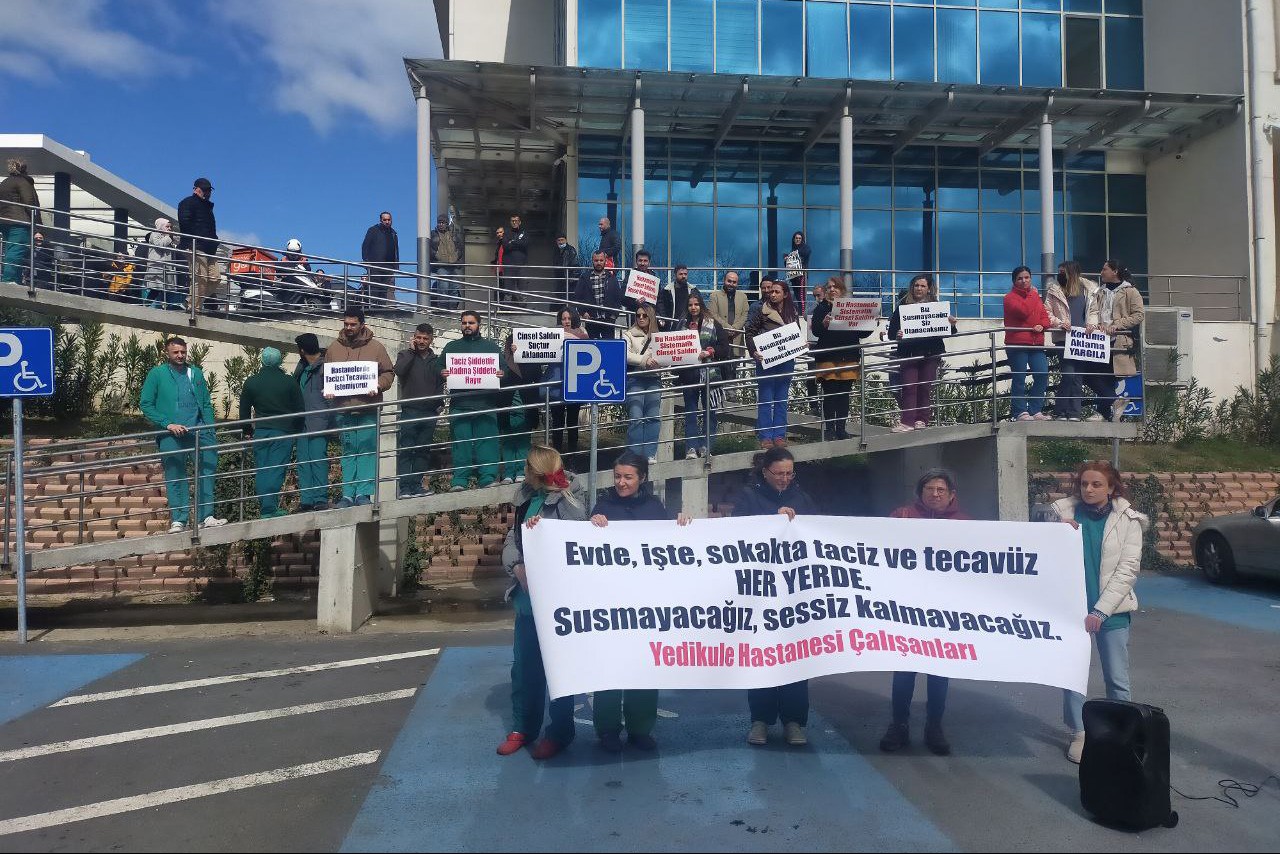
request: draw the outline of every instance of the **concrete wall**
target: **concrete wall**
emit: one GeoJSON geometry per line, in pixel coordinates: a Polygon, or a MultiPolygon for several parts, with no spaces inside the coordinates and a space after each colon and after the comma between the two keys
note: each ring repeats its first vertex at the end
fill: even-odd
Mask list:
{"type": "Polygon", "coordinates": [[[1228,400],[1239,386],[1251,384],[1256,372],[1254,364],[1254,327],[1249,322],[1197,322],[1193,324],[1192,344],[1193,374],[1199,383],[1213,394],[1216,401],[1228,400]]]}
{"type": "MultiPolygon", "coordinates": [[[[449,58],[453,59],[521,64],[550,65],[557,64],[556,50],[557,4],[552,0],[453,0],[451,12],[453,45],[449,58]]],[[[443,41],[449,39],[446,32],[443,41]]]]}
{"type": "Polygon", "coordinates": [[[1145,82],[1148,90],[1156,92],[1192,92],[1222,94],[1241,94],[1244,90],[1244,7],[1241,0],[1148,0],[1144,5],[1144,41],[1145,82]]]}

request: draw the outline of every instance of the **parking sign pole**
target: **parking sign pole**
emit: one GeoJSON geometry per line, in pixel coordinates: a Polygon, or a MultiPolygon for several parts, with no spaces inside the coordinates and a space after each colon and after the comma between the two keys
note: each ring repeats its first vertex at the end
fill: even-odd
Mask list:
{"type": "Polygon", "coordinates": [[[14,472],[14,503],[17,565],[18,611],[18,641],[22,644],[27,643],[26,587],[27,548],[26,548],[22,419],[23,415],[23,402],[21,397],[13,399],[14,472]]]}
{"type": "Polygon", "coordinates": [[[594,507],[596,492],[595,484],[597,473],[599,407],[597,403],[591,403],[591,429],[588,496],[588,512],[594,507]]]}

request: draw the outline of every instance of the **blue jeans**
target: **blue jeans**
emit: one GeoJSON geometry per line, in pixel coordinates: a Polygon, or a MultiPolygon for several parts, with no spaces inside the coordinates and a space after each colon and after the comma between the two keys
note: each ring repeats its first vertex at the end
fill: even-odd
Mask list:
{"type": "Polygon", "coordinates": [[[28,270],[30,261],[31,231],[30,226],[25,224],[7,224],[0,227],[0,236],[3,240],[3,266],[0,272],[0,281],[11,282],[20,282],[23,271],[28,270]]]}
{"type": "MultiPolygon", "coordinates": [[[[178,437],[167,432],[159,437],[157,441],[159,451],[163,454],[162,461],[171,520],[176,523],[191,524],[191,477],[187,471],[195,456],[195,435],[198,428],[191,428],[186,435],[178,437]]],[[[217,468],[216,438],[212,429],[200,429],[200,450],[197,468],[196,524],[213,514],[215,477],[217,468]]]]}
{"type": "MultiPolygon", "coordinates": [[[[433,296],[433,302],[435,306],[443,310],[453,310],[458,308],[461,300],[460,287],[456,281],[433,278],[430,281],[429,289],[433,296]]],[[[437,264],[431,264],[432,271],[442,276],[453,278],[458,275],[459,266],[437,264]]]]}
{"type": "Polygon", "coordinates": [[[715,409],[707,406],[705,387],[697,386],[683,389],[684,419],[684,434],[687,449],[709,449],[711,440],[715,435],[717,427],[715,409]]]}
{"type": "MultiPolygon", "coordinates": [[[[892,683],[892,719],[895,724],[905,724],[909,722],[911,704],[915,688],[917,672],[894,672],[892,683]]],[[[948,677],[927,675],[927,686],[926,720],[932,722],[940,721],[944,713],[949,684],[948,677]]]]}
{"type": "Polygon", "coordinates": [[[1048,359],[1044,348],[1024,348],[1015,346],[1007,348],[1006,352],[1012,375],[1011,398],[1011,417],[1015,418],[1025,412],[1033,415],[1043,410],[1048,376],[1048,359]],[[1029,396],[1026,390],[1026,376],[1029,370],[1032,376],[1032,387],[1029,396]]]}
{"type": "Polygon", "coordinates": [[[757,434],[761,441],[785,438],[788,423],[787,414],[790,381],[794,367],[794,360],[766,369],[756,365],[756,372],[758,389],[757,434]]]}
{"type": "Polygon", "coordinates": [[[661,391],[659,382],[651,378],[630,380],[626,403],[629,420],[627,431],[628,446],[637,453],[647,458],[656,457],[660,426],[661,391]]]}
{"type": "MultiPolygon", "coordinates": [[[[1121,627],[1116,629],[1102,630],[1094,634],[1102,669],[1107,699],[1115,700],[1131,700],[1128,647],[1130,627],[1121,627]]],[[[1064,691],[1064,723],[1073,732],[1084,732],[1082,710],[1085,698],[1082,694],[1071,691],[1064,691]]]]}

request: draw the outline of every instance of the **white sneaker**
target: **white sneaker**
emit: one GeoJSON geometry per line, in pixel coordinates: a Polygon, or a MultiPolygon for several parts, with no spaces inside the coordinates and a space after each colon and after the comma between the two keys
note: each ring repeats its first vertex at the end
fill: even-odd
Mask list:
{"type": "Polygon", "coordinates": [[[656,456],[651,456],[647,458],[647,460],[649,464],[653,464],[657,463],[657,459],[656,456]]]}
{"type": "Polygon", "coordinates": [[[188,528],[185,522],[175,521],[168,527],[168,533],[179,533],[183,532],[188,528]]]}
{"type": "Polygon", "coordinates": [[[1104,421],[1104,417],[1099,413],[1095,412],[1083,419],[1086,422],[1100,422],[1104,421]]]}
{"type": "Polygon", "coordinates": [[[1085,732],[1077,732],[1072,734],[1072,737],[1066,749],[1066,756],[1071,763],[1079,764],[1081,759],[1086,737],[1085,732]]]}
{"type": "Polygon", "coordinates": [[[690,460],[698,458],[698,454],[696,450],[691,448],[686,451],[685,459],[690,460]]]}
{"type": "Polygon", "coordinates": [[[1051,416],[1048,415],[1043,412],[1039,412],[1032,416],[1035,420],[1044,421],[1048,421],[1053,420],[1051,416]]]}
{"type": "Polygon", "coordinates": [[[923,421],[916,421],[914,424],[914,429],[925,429],[928,425],[923,421]]]}
{"type": "Polygon", "coordinates": [[[204,519],[200,526],[203,528],[213,528],[223,526],[228,524],[228,520],[224,518],[220,518],[210,515],[204,519]]]}
{"type": "Polygon", "coordinates": [[[1019,414],[1015,420],[1019,422],[1025,422],[1037,420],[1028,412],[1024,412],[1019,414]]]}
{"type": "Polygon", "coordinates": [[[913,427],[904,423],[900,423],[891,428],[891,432],[896,433],[903,433],[913,431],[913,427]]]}
{"type": "Polygon", "coordinates": [[[503,485],[510,485],[515,481],[510,477],[503,477],[500,482],[503,485]]]}
{"type": "Polygon", "coordinates": [[[521,483],[525,481],[525,475],[523,474],[515,476],[514,481],[516,483],[521,483]]]}

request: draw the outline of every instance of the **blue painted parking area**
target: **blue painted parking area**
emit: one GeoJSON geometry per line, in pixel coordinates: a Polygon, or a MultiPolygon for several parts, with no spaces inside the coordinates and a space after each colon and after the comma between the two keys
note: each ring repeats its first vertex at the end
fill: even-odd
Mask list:
{"type": "Polygon", "coordinates": [[[1144,574],[1137,580],[1136,593],[1142,608],[1164,608],[1244,628],[1262,631],[1280,632],[1280,588],[1273,586],[1261,586],[1255,589],[1245,589],[1212,585],[1198,574],[1187,576],[1144,574]]]}
{"type": "Polygon", "coordinates": [[[61,698],[88,684],[129,666],[143,658],[140,654],[119,654],[85,655],[62,655],[0,656],[0,724],[4,724],[61,698]]]}

